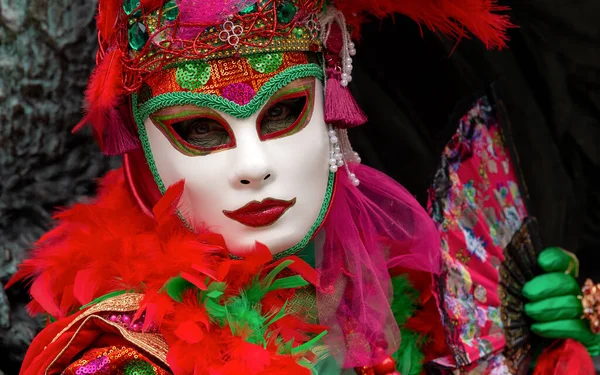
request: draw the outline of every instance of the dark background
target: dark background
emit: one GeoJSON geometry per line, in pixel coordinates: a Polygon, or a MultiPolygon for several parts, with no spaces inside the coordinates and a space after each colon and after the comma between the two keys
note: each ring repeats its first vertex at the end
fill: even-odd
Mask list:
{"type": "MultiPolygon", "coordinates": [[[[600,1],[534,1],[512,3],[512,20],[521,27],[511,31],[511,49],[499,52],[488,52],[479,42],[463,40],[458,46],[427,31],[422,35],[412,22],[401,17],[367,25],[355,59],[353,91],[370,118],[369,124],[352,132],[353,142],[365,161],[398,179],[424,203],[442,148],[456,129],[458,119],[478,97],[487,94],[500,102],[511,130],[530,198],[530,209],[539,218],[544,242],[576,252],[582,262],[582,276],[599,276],[597,254],[600,243],[600,189],[597,184],[600,158],[600,1]]],[[[68,205],[94,194],[94,178],[119,165],[119,159],[103,157],[87,131],[73,136],[69,131],[81,117],[82,94],[93,65],[96,46],[94,24],[95,0],[0,0],[0,288],[7,282],[33,242],[51,226],[51,215],[56,207],[68,205]]],[[[7,291],[0,290],[0,374],[16,375],[25,350],[41,323],[29,317],[24,308],[28,298],[22,285],[7,291]]]]}

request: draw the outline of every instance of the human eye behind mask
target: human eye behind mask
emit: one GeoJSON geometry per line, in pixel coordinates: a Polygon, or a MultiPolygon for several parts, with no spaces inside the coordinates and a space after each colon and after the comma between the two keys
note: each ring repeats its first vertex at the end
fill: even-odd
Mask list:
{"type": "Polygon", "coordinates": [[[230,127],[225,120],[221,118],[218,114],[202,109],[190,110],[171,108],[163,113],[162,111],[152,116],[152,120],[169,140],[174,147],[183,153],[189,155],[205,155],[216,151],[228,149],[235,147],[235,139],[230,127]]]}
{"type": "Polygon", "coordinates": [[[257,122],[257,131],[260,138],[263,141],[271,139],[285,137],[296,133],[303,129],[309,122],[312,115],[314,100],[314,79],[310,78],[296,81],[279,91],[264,107],[259,115],[257,122]]]}

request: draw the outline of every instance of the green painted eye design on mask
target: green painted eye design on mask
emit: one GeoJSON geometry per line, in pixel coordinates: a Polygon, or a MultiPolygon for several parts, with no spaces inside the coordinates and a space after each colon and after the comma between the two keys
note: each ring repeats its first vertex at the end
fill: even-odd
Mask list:
{"type": "Polygon", "coordinates": [[[207,155],[213,152],[233,148],[236,146],[235,138],[230,127],[224,119],[215,112],[209,109],[197,107],[193,109],[180,111],[168,114],[154,114],[150,116],[151,120],[176,149],[188,156],[200,156],[207,155]]]}

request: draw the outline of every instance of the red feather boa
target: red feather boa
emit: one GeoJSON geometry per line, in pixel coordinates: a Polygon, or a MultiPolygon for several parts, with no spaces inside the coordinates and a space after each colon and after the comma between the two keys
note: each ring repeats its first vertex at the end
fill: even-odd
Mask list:
{"type": "MultiPolygon", "coordinates": [[[[122,290],[135,291],[145,295],[138,315],[145,310],[146,318],[145,326],[157,326],[169,345],[168,360],[174,374],[209,374],[216,375],[239,374],[309,374],[310,370],[297,364],[298,356],[282,352],[280,341],[268,340],[266,346],[247,343],[243,334],[234,335],[226,324],[222,327],[211,323],[204,305],[198,303],[197,293],[183,292],[181,302],[177,302],[161,290],[166,282],[179,275],[201,289],[206,289],[204,283],[211,280],[226,281],[228,293],[237,292],[259,273],[275,266],[267,249],[259,245],[253,255],[243,260],[230,260],[221,237],[210,233],[196,234],[186,229],[174,212],[183,190],[183,182],[172,186],[154,208],[155,220],[143,214],[132,199],[126,186],[122,170],[109,172],[101,181],[98,198],[90,203],[77,205],[56,215],[60,224],[39,240],[30,259],[25,261],[7,287],[19,280],[30,279],[33,300],[28,306],[31,313],[47,313],[56,318],[61,319],[97,298],[111,292],[122,290]]],[[[272,334],[284,340],[294,337],[294,346],[304,343],[311,333],[319,332],[324,328],[309,325],[292,316],[286,316],[270,326],[272,334]]],[[[293,291],[272,291],[261,301],[263,313],[278,311],[293,291]]],[[[316,272],[304,264],[293,269],[303,271],[306,280],[316,280],[316,272]]],[[[298,258],[293,258],[298,266],[302,263],[298,258]]]]}

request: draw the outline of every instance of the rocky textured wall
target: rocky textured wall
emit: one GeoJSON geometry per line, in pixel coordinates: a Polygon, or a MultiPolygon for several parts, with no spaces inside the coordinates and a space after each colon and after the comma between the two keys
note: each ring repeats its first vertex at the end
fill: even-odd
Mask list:
{"type": "Polygon", "coordinates": [[[56,206],[64,206],[93,193],[94,179],[119,162],[104,158],[87,132],[75,135],[70,134],[70,130],[81,117],[82,94],[93,65],[97,43],[93,27],[97,0],[0,0],[0,374],[12,375],[17,373],[25,350],[40,326],[40,322],[29,318],[24,308],[26,296],[22,285],[4,292],[3,286],[15,271],[17,265],[25,256],[28,248],[51,224],[51,215],[56,206]]]}

